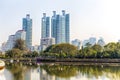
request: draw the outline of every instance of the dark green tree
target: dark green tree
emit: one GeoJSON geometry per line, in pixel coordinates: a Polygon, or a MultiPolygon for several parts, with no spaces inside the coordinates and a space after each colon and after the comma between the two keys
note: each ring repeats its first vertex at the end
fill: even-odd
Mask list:
{"type": "Polygon", "coordinates": [[[21,39],[17,39],[15,42],[14,48],[16,48],[22,50],[26,50],[26,48],[25,41],[21,39]]]}

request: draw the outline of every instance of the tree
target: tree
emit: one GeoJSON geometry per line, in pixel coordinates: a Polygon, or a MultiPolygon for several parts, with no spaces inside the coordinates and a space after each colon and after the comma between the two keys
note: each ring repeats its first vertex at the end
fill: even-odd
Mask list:
{"type": "Polygon", "coordinates": [[[104,53],[103,56],[106,57],[107,56],[109,58],[117,58],[118,56],[118,52],[116,51],[120,49],[117,43],[111,42],[112,43],[107,43],[109,44],[105,45],[104,49],[104,53]]]}
{"type": "Polygon", "coordinates": [[[53,45],[47,48],[44,52],[54,53],[58,53],[60,55],[64,57],[66,56],[71,57],[76,54],[77,50],[77,49],[78,48],[73,45],[65,43],[61,44],[59,44],[53,45]]]}
{"type": "Polygon", "coordinates": [[[22,50],[26,50],[25,41],[21,39],[17,39],[15,42],[14,48],[16,48],[22,50]]]}
{"type": "Polygon", "coordinates": [[[6,57],[13,58],[19,58],[23,56],[21,55],[23,55],[21,50],[19,49],[13,48],[12,50],[8,50],[5,55],[6,57]]]}

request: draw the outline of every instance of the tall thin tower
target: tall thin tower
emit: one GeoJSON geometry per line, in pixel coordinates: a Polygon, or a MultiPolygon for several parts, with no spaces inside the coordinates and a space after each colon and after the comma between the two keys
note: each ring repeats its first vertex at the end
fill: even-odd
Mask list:
{"type": "Polygon", "coordinates": [[[29,14],[27,14],[25,19],[24,17],[23,20],[23,30],[27,31],[26,32],[26,40],[25,40],[27,48],[29,48],[30,49],[32,45],[32,19],[31,19],[29,14]]]}
{"type": "Polygon", "coordinates": [[[48,17],[46,17],[46,13],[43,13],[42,22],[41,37],[41,38],[45,38],[50,37],[50,18],[48,17]]]}

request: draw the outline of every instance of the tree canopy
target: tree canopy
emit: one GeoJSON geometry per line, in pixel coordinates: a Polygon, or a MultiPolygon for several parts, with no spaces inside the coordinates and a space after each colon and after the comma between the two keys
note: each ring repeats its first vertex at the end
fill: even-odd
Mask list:
{"type": "Polygon", "coordinates": [[[54,53],[66,55],[74,55],[77,51],[77,47],[76,47],[73,45],[65,43],[61,44],[59,44],[53,45],[48,47],[44,52],[54,53]]]}
{"type": "Polygon", "coordinates": [[[14,48],[20,49],[21,50],[25,50],[26,49],[25,42],[25,41],[21,39],[17,39],[15,42],[14,48]]]}

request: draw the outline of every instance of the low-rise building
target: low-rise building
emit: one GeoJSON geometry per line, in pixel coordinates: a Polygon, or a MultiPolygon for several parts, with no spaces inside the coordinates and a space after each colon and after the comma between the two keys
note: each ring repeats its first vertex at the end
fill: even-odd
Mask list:
{"type": "Polygon", "coordinates": [[[72,41],[72,45],[76,46],[79,50],[80,49],[81,41],[77,39],[76,39],[72,41]]]}
{"type": "Polygon", "coordinates": [[[97,43],[98,44],[103,47],[105,44],[105,42],[103,38],[100,38],[97,43]]]}
{"type": "Polygon", "coordinates": [[[40,43],[41,47],[41,50],[45,50],[48,46],[55,44],[55,38],[42,38],[41,41],[41,45],[40,43]]]}

